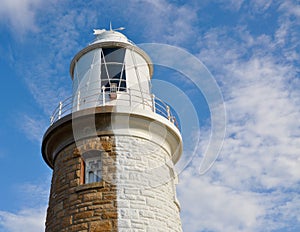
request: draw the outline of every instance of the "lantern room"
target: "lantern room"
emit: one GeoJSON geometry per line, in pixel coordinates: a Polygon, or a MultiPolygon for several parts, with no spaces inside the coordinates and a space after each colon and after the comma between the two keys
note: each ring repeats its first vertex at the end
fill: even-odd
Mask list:
{"type": "Polygon", "coordinates": [[[151,92],[150,80],[152,76],[153,68],[151,61],[147,54],[128,40],[126,36],[114,30],[94,30],[95,39],[90,45],[79,52],[74,58],[71,63],[70,72],[73,82],[73,111],[99,106],[111,105],[114,106],[126,106],[129,104],[134,107],[140,107],[152,109],[153,108],[151,92]]]}

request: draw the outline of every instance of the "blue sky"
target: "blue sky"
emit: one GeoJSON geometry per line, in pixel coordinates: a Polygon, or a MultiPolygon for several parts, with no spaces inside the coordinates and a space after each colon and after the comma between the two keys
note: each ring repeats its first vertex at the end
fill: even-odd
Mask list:
{"type": "Polygon", "coordinates": [[[189,83],[167,70],[159,70],[154,74],[162,80],[170,81],[165,75],[175,76],[173,81],[192,99],[199,117],[200,127],[190,134],[201,133],[201,140],[193,159],[179,175],[178,196],[182,206],[181,215],[184,231],[193,232],[213,231],[218,232],[242,232],[262,231],[289,232],[300,231],[300,91],[299,57],[300,53],[300,2],[296,0],[251,0],[205,0],[201,1],[131,0],[92,1],[40,0],[1,0],[0,17],[0,73],[2,82],[0,94],[1,103],[0,146],[1,175],[0,208],[0,232],[28,231],[33,232],[43,231],[51,176],[51,171],[42,160],[40,149],[42,136],[49,124],[49,117],[59,101],[71,95],[71,79],[69,75],[69,64],[75,54],[93,39],[92,28],[108,28],[111,20],[115,27],[125,26],[124,34],[135,43],[164,43],[183,48],[203,62],[220,86],[226,109],[226,134],[222,150],[212,168],[203,175],[199,175],[199,168],[209,136],[206,132],[210,125],[209,114],[200,94],[192,91],[189,83]]]}

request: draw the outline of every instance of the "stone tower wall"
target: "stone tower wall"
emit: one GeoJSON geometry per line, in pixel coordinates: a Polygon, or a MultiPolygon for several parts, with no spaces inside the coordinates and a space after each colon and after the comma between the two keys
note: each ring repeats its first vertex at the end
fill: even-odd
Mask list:
{"type": "Polygon", "coordinates": [[[69,146],[59,153],[55,161],[46,225],[46,232],[75,231],[93,232],[108,231],[181,231],[180,210],[175,188],[176,178],[174,178],[173,164],[170,160],[170,155],[161,145],[139,137],[127,136],[102,136],[98,138],[85,140],[69,146]],[[101,150],[102,168],[102,181],[88,184],[84,184],[84,160],[82,154],[91,150],[101,150]]]}
{"type": "Polygon", "coordinates": [[[139,137],[119,136],[116,139],[118,174],[117,188],[118,192],[117,196],[118,206],[118,225],[119,231],[147,231],[176,232],[182,231],[179,210],[180,212],[179,204],[176,197],[176,192],[175,188],[176,176],[173,169],[174,167],[171,161],[171,157],[161,145],[139,137]]]}
{"type": "Polygon", "coordinates": [[[115,148],[113,138],[106,136],[95,139],[91,139],[69,146],[59,153],[55,160],[52,181],[49,203],[46,222],[46,232],[64,232],[62,231],[77,232],[81,231],[84,232],[117,231],[117,210],[116,187],[113,183],[102,181],[96,183],[84,184],[84,161],[81,155],[86,151],[93,150],[101,150],[103,155],[103,164],[108,172],[113,176],[115,175],[115,148]]]}

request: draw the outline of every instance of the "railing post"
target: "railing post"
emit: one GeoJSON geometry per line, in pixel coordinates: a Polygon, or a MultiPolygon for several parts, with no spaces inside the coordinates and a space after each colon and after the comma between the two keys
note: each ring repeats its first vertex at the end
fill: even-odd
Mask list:
{"type": "Polygon", "coordinates": [[[105,97],[105,87],[103,84],[102,89],[102,96],[103,106],[105,106],[105,100],[106,102],[105,97]]]}
{"type": "Polygon", "coordinates": [[[81,92],[79,91],[78,90],[77,101],[77,110],[81,109],[80,108],[80,104],[81,98],[80,100],[81,96],[81,92]]]}
{"type": "Polygon", "coordinates": [[[155,99],[155,95],[154,94],[150,95],[152,96],[152,110],[155,114],[156,110],[155,99]]]}
{"type": "Polygon", "coordinates": [[[50,118],[50,125],[52,125],[54,120],[54,117],[52,115],[50,118]]]}
{"type": "Polygon", "coordinates": [[[132,106],[132,93],[130,88],[128,88],[129,96],[130,109],[132,106]]]}
{"type": "Polygon", "coordinates": [[[172,115],[170,120],[174,125],[175,123],[175,117],[173,116],[172,115]]]}
{"type": "Polygon", "coordinates": [[[77,111],[81,110],[80,109],[80,91],[78,91],[77,98],[77,111]]]}
{"type": "Polygon", "coordinates": [[[59,108],[58,119],[62,118],[61,117],[62,111],[62,107],[63,103],[60,101],[59,106],[59,108]]]}
{"type": "Polygon", "coordinates": [[[170,121],[171,120],[170,107],[167,105],[166,107],[168,119],[170,121]]]}

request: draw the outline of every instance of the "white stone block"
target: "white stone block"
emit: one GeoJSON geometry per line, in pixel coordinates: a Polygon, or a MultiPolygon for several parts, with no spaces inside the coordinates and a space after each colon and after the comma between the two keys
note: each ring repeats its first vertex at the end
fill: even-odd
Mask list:
{"type": "Polygon", "coordinates": [[[118,182],[118,194],[117,199],[120,204],[118,204],[119,214],[119,228],[125,228],[127,225],[128,231],[171,231],[182,232],[180,220],[179,210],[174,202],[175,196],[174,178],[171,176],[173,167],[171,162],[166,163],[170,156],[167,152],[168,149],[163,149],[157,144],[145,139],[122,136],[118,136],[118,144],[122,143],[121,155],[117,157],[117,165],[123,166],[118,169],[120,179],[118,182]],[[123,152],[131,150],[129,152],[123,152]]]}

